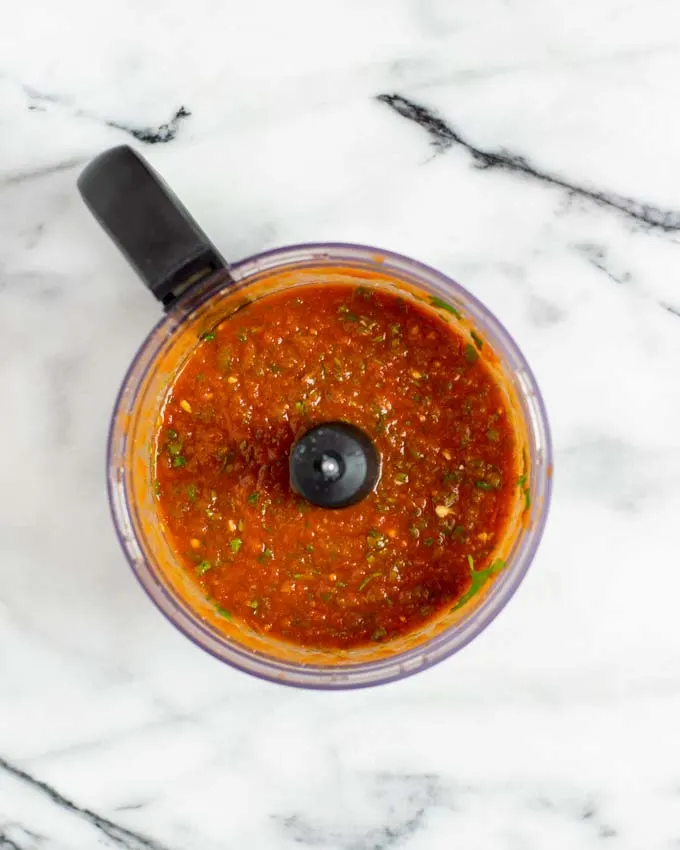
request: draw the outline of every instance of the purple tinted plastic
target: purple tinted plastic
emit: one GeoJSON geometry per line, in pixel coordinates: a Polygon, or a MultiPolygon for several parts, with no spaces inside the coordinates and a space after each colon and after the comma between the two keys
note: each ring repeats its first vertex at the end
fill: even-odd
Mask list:
{"type": "Polygon", "coordinates": [[[195,309],[228,285],[219,276],[196,296],[190,295],[158,323],[136,355],[124,379],[114,409],[108,443],[108,489],[110,505],[120,543],[138,580],[160,611],[192,641],[218,659],[255,676],[288,685],[320,689],[343,689],[365,687],[400,679],[427,668],[459,651],[484,630],[504,607],[520,585],[533,558],[543,533],[551,495],[552,453],[546,411],[533,374],[515,343],[497,319],[475,298],[455,282],[426,265],[394,253],[352,244],[309,244],[291,246],[259,254],[230,267],[234,281],[247,283],[253,275],[287,268],[324,265],[367,268],[409,282],[458,306],[485,336],[514,379],[527,427],[531,465],[530,493],[532,502],[531,523],[518,540],[503,572],[496,579],[483,600],[467,617],[433,638],[398,655],[375,661],[328,666],[289,663],[248,649],[227,638],[200,617],[162,581],[158,566],[145,560],[130,517],[136,508],[128,498],[122,461],[125,449],[125,435],[116,423],[119,412],[133,411],[139,390],[161,346],[195,309]]]}

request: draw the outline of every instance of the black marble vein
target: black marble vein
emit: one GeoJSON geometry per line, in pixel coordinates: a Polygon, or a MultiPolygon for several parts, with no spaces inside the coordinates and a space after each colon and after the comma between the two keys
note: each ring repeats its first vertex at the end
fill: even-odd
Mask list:
{"type": "Polygon", "coordinates": [[[621,195],[577,184],[534,165],[523,156],[503,150],[494,151],[481,149],[465,139],[453,126],[426,107],[395,93],[384,93],[376,96],[376,100],[388,106],[401,116],[416,123],[428,134],[432,145],[437,152],[443,152],[458,144],[470,153],[476,166],[483,169],[494,169],[512,172],[541,183],[565,190],[572,196],[579,197],[601,206],[618,212],[640,224],[666,232],[680,232],[680,211],[662,208],[621,195]]]}
{"type": "Polygon", "coordinates": [[[4,832],[0,831],[0,850],[26,850],[23,848],[9,837],[4,832]]]}
{"type": "Polygon", "coordinates": [[[176,137],[180,122],[190,116],[191,112],[182,105],[175,113],[170,120],[155,127],[137,127],[113,121],[105,121],[106,126],[121,130],[127,133],[139,141],[148,144],[163,144],[171,141],[176,137]]]}
{"type": "MultiPolygon", "coordinates": [[[[79,806],[54,788],[0,757],[0,771],[12,777],[28,786],[65,811],[87,822],[117,846],[129,850],[168,850],[167,846],[141,833],[136,832],[119,825],[89,809],[79,806]]],[[[8,848],[8,850],[22,850],[24,849],[4,833],[0,832],[0,848],[8,848]]]]}
{"type": "Polygon", "coordinates": [[[181,122],[191,116],[191,111],[184,106],[180,106],[168,121],[159,125],[139,126],[104,118],[88,111],[80,108],[68,100],[51,93],[40,91],[28,86],[21,86],[29,101],[28,107],[30,111],[45,111],[48,106],[53,106],[65,108],[72,113],[75,117],[89,119],[126,133],[142,143],[149,144],[164,144],[175,139],[181,122]]]}

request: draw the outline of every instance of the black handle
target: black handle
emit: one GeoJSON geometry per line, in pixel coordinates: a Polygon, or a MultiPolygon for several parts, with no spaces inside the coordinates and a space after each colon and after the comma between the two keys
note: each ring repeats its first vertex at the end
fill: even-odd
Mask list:
{"type": "Polygon", "coordinates": [[[202,277],[228,266],[184,206],[150,165],[129,146],[118,146],[101,154],[85,167],[78,180],[78,187],[82,197],[91,212],[115,242],[146,285],[167,310],[188,287],[202,277]]]}
{"type": "Polygon", "coordinates": [[[365,497],[375,486],[379,477],[380,465],[378,454],[373,442],[362,430],[351,424],[339,421],[326,423],[314,427],[305,433],[293,447],[289,459],[291,487],[311,503],[324,508],[344,508],[356,503],[365,497]]]}

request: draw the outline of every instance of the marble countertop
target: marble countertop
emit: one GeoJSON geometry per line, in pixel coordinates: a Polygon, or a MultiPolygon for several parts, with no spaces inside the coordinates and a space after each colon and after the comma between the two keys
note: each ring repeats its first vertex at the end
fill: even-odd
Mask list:
{"type": "Polygon", "coordinates": [[[7,11],[0,35],[0,440],[0,847],[12,850],[192,850],[318,848],[322,850],[595,848],[665,850],[680,848],[680,557],[675,537],[680,517],[680,7],[675,0],[576,0],[484,0],[461,4],[443,0],[275,0],[86,4],[79,0],[30,0],[7,11]],[[133,144],[163,173],[228,259],[298,241],[355,241],[393,249],[437,266],[476,294],[510,329],[535,369],[551,418],[557,459],[553,508],[541,549],[518,595],[491,627],[459,655],[399,684],[360,692],[316,694],[264,683],[223,666],[190,644],[157,613],[136,584],[115,539],[105,494],[104,445],[114,395],[131,356],[158,316],[158,307],[87,213],[74,186],[83,164],[103,149],[122,143],[133,144]]]}

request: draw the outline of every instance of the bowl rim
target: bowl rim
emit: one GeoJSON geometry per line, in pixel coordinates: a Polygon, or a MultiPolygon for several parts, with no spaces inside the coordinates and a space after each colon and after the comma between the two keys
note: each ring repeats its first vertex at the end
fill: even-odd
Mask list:
{"type": "Polygon", "coordinates": [[[551,435],[545,404],[532,370],[514,339],[500,321],[473,295],[454,280],[435,268],[404,255],[381,248],[346,242],[294,243],[257,253],[229,266],[230,278],[219,272],[199,294],[190,292],[156,323],[139,347],[127,369],[116,397],[110,421],[106,451],[108,500],[117,536],[133,573],[153,603],[172,624],[193,643],[220,661],[260,679],[295,687],[318,690],[347,690],[374,686],[402,679],[429,668],[460,651],[486,629],[515,594],[529,569],[544,532],[551,500],[553,459],[551,435]],[[388,273],[409,272],[417,281],[425,279],[447,298],[458,296],[465,302],[464,310],[482,321],[495,332],[494,350],[515,361],[515,373],[523,373],[517,391],[521,402],[527,406],[530,420],[526,425],[531,440],[538,436],[541,465],[532,455],[530,484],[532,503],[531,527],[519,545],[519,554],[495,580],[482,602],[467,617],[431,638],[401,653],[372,661],[334,666],[296,664],[269,657],[219,637],[187,603],[170,593],[155,576],[153,567],[131,550],[128,529],[133,527],[129,519],[130,507],[126,492],[120,500],[115,488],[120,487],[119,464],[112,464],[117,416],[132,388],[142,384],[153,358],[138,378],[135,373],[163,326],[178,327],[177,317],[192,298],[189,313],[234,283],[241,285],[263,270],[279,271],[300,263],[301,258],[307,267],[325,259],[344,266],[359,262],[388,273]]]}

